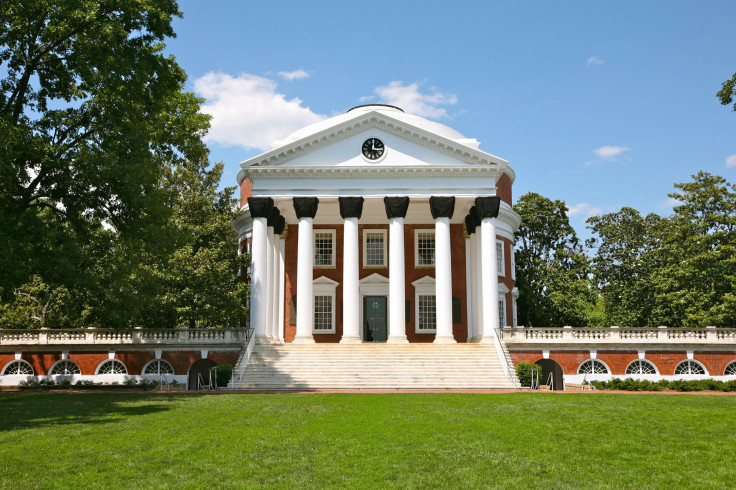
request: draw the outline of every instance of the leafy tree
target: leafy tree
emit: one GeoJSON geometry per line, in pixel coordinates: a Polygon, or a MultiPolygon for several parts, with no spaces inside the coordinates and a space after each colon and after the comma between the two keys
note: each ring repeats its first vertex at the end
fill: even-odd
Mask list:
{"type": "Polygon", "coordinates": [[[551,200],[535,193],[527,193],[519,199],[514,208],[521,217],[522,222],[517,234],[516,258],[517,270],[517,285],[519,289],[518,312],[520,324],[530,326],[583,326],[587,324],[586,311],[590,306],[593,296],[587,277],[589,265],[575,232],[569,222],[565,203],[558,200],[551,200]]]}
{"type": "Polygon", "coordinates": [[[674,209],[675,214],[667,221],[667,233],[663,235],[663,245],[658,252],[660,263],[652,278],[656,296],[656,302],[653,313],[662,325],[681,326],[732,326],[736,321],[736,187],[721,177],[702,171],[693,176],[693,182],[674,184],[679,191],[669,195],[680,203],[674,209]]]}
{"type": "MultiPolygon", "coordinates": [[[[175,1],[119,0],[6,0],[0,3],[0,246],[0,288],[6,300],[12,295],[12,291],[51,261],[51,268],[64,277],[74,276],[81,258],[76,254],[105,222],[116,229],[121,240],[143,241],[166,219],[165,194],[158,184],[166,167],[182,162],[202,160],[206,150],[200,138],[208,126],[207,116],[198,113],[199,99],[183,91],[186,75],[173,59],[162,54],[164,38],[174,35],[170,22],[179,12],[175,1]],[[50,255],[47,236],[64,236],[65,247],[54,249],[50,255]]],[[[44,282],[54,282],[44,276],[44,282]]]]}
{"type": "MultiPolygon", "coordinates": [[[[730,80],[723,82],[721,90],[716,93],[717,97],[719,98],[722,105],[727,105],[732,103],[734,94],[736,94],[736,74],[734,74],[730,80]]],[[[736,112],[736,102],[734,105],[734,109],[736,112]]]]}
{"type": "Polygon", "coordinates": [[[586,241],[586,245],[595,251],[592,268],[593,276],[600,291],[600,297],[604,313],[603,324],[627,327],[653,325],[653,320],[651,316],[655,300],[652,284],[652,276],[656,266],[656,257],[652,252],[661,245],[659,232],[662,228],[662,218],[653,213],[644,218],[633,208],[624,207],[619,212],[590,217],[586,222],[593,233],[593,237],[586,241]]]}

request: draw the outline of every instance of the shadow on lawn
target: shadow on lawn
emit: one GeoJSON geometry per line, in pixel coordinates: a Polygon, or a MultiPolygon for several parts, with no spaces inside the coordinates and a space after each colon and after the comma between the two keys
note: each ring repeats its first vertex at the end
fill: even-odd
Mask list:
{"type": "Polygon", "coordinates": [[[156,396],[133,394],[30,394],[28,395],[0,395],[0,432],[31,428],[39,428],[78,423],[91,424],[105,424],[140,415],[144,415],[171,410],[173,405],[161,401],[170,402],[176,395],[156,396]]]}

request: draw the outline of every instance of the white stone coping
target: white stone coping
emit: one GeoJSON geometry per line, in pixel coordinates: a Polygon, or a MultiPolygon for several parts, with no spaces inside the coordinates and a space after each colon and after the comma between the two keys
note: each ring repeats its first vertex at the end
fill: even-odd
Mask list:
{"type": "Polygon", "coordinates": [[[551,328],[527,327],[507,327],[503,328],[504,334],[504,341],[509,347],[541,345],[548,346],[554,344],[561,346],[604,345],[632,346],[637,345],[693,345],[736,346],[736,328],[718,328],[711,326],[700,328],[677,328],[662,326],[658,327],[630,328],[621,328],[614,326],[606,328],[575,328],[571,327],[551,328]]]}
{"type": "Polygon", "coordinates": [[[12,346],[65,345],[119,345],[123,346],[130,345],[164,345],[183,346],[212,345],[216,346],[243,345],[247,339],[247,328],[195,329],[129,329],[121,330],[88,328],[90,329],[38,329],[18,330],[0,329],[0,347],[12,346]]]}

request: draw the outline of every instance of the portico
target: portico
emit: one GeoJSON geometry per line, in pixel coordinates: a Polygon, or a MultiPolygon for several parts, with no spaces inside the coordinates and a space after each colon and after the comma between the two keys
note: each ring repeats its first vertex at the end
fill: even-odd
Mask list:
{"type": "Polygon", "coordinates": [[[514,174],[506,161],[478,150],[480,144],[443,125],[383,105],[358,108],[299,131],[275,146],[274,150],[242,163],[240,177],[243,215],[235,224],[251,253],[251,291],[250,318],[258,342],[312,343],[317,342],[359,343],[368,341],[453,343],[470,341],[496,343],[497,328],[513,324],[515,304],[512,266],[507,258],[513,256],[513,234],[520,223],[510,204],[514,174]]]}

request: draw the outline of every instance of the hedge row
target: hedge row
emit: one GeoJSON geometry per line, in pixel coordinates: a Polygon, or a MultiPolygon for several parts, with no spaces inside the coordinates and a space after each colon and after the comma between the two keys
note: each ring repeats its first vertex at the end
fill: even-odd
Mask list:
{"type": "Polygon", "coordinates": [[[593,384],[597,390],[647,391],[661,391],[665,389],[684,392],[697,391],[716,391],[731,392],[736,391],[736,380],[732,380],[725,382],[711,379],[693,380],[662,380],[655,382],[646,380],[626,379],[614,378],[607,382],[603,381],[594,381],[593,384]]]}

